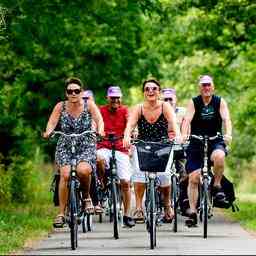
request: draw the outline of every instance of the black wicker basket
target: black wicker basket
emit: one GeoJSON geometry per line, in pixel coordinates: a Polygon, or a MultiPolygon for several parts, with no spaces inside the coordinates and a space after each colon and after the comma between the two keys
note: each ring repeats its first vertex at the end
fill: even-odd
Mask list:
{"type": "Polygon", "coordinates": [[[144,171],[151,172],[164,172],[166,168],[171,150],[172,148],[172,144],[167,144],[152,142],[140,142],[136,144],[136,146],[140,170],[146,172],[144,171]]]}

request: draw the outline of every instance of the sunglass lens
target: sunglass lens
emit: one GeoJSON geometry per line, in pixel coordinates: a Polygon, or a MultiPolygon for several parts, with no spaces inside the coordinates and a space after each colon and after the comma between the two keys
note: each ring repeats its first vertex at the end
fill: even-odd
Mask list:
{"type": "Polygon", "coordinates": [[[159,88],[157,87],[145,87],[145,91],[147,91],[147,92],[151,90],[154,91],[155,91],[159,88]]]}
{"type": "Polygon", "coordinates": [[[78,94],[82,91],[80,89],[74,89],[75,94],[78,94]]]}
{"type": "Polygon", "coordinates": [[[72,93],[75,92],[73,93],[78,94],[82,91],[79,89],[73,89],[75,90],[71,89],[67,89],[66,91],[68,95],[74,94],[72,93]]]}

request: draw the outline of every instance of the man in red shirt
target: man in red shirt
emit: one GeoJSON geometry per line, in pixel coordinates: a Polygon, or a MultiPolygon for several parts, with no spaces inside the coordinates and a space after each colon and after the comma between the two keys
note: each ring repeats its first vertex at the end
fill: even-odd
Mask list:
{"type": "MultiPolygon", "coordinates": [[[[104,127],[106,136],[110,134],[114,134],[116,136],[121,138],[115,143],[116,153],[117,175],[120,180],[124,209],[123,224],[128,227],[133,227],[135,224],[134,220],[129,216],[130,207],[131,203],[131,194],[130,183],[131,173],[130,162],[128,153],[127,149],[123,147],[122,137],[124,133],[126,127],[128,115],[128,108],[121,104],[121,100],[122,94],[121,89],[117,86],[110,86],[107,92],[107,96],[108,104],[100,107],[100,111],[103,118],[104,123],[104,127]]],[[[111,157],[111,143],[108,141],[103,141],[98,144],[97,149],[97,166],[99,174],[105,173],[105,168],[109,168],[109,161],[111,157]]]]}

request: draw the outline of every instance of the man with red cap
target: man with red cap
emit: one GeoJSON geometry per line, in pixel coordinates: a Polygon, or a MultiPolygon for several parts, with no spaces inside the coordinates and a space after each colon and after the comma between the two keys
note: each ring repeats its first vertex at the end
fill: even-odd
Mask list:
{"type": "MultiPolygon", "coordinates": [[[[105,133],[108,137],[108,134],[113,133],[118,137],[124,136],[124,131],[126,127],[128,115],[128,110],[127,106],[121,104],[122,94],[121,90],[119,86],[111,85],[107,91],[107,98],[108,104],[100,107],[100,111],[103,118],[104,124],[105,133]]],[[[116,153],[117,175],[120,180],[123,203],[124,209],[123,224],[127,227],[133,227],[135,224],[134,220],[129,216],[130,207],[131,203],[131,193],[130,182],[131,174],[130,161],[127,149],[123,147],[122,137],[115,144],[116,149],[116,153]]],[[[105,173],[105,168],[109,168],[109,163],[111,155],[111,143],[108,141],[103,141],[98,144],[97,157],[97,167],[100,173],[105,173]]]]}

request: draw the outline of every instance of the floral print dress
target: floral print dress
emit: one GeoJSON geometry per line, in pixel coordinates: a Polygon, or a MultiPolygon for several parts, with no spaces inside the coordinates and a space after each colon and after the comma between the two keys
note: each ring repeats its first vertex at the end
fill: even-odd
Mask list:
{"type": "MultiPolygon", "coordinates": [[[[88,130],[92,130],[92,119],[91,115],[88,111],[87,104],[84,100],[84,109],[82,113],[76,118],[69,114],[66,110],[66,103],[64,100],[62,107],[60,118],[60,127],[61,131],[67,134],[76,133],[78,134],[88,130]]],[[[95,173],[96,168],[96,145],[95,141],[90,134],[86,134],[80,137],[72,138],[76,140],[76,156],[77,164],[82,161],[89,163],[95,173]]],[[[71,150],[71,138],[68,137],[60,136],[56,146],[55,159],[57,165],[62,166],[67,165],[71,165],[71,156],[72,158],[71,150]]]]}

